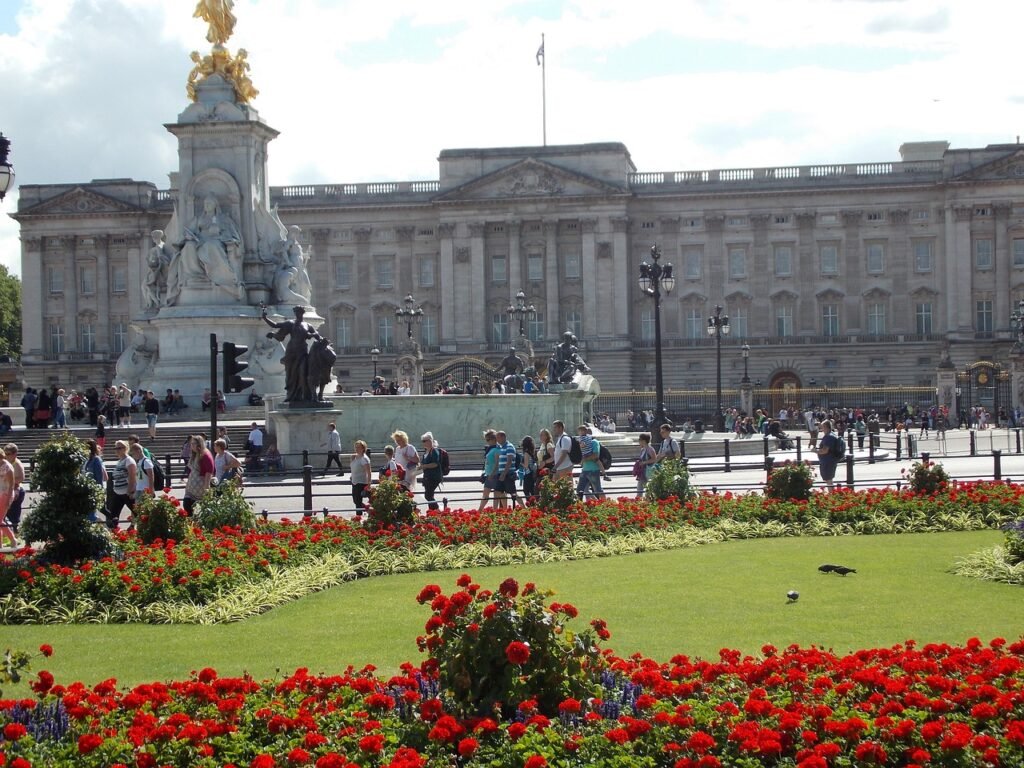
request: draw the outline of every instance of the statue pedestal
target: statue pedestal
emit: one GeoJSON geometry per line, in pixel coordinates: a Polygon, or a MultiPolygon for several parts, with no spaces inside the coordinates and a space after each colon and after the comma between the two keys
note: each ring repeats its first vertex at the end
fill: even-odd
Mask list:
{"type": "MultiPolygon", "coordinates": [[[[328,401],[325,407],[302,407],[290,408],[288,404],[281,404],[272,410],[268,410],[267,421],[268,431],[274,436],[279,450],[283,455],[300,454],[304,449],[312,453],[326,453],[328,423],[338,421],[344,412],[328,401]]],[[[298,458],[291,456],[285,460],[290,466],[294,466],[298,458]]],[[[321,457],[309,460],[316,467],[321,457]]],[[[345,447],[343,442],[343,454],[351,451],[345,447]]],[[[347,434],[344,439],[350,439],[347,434]]]]}

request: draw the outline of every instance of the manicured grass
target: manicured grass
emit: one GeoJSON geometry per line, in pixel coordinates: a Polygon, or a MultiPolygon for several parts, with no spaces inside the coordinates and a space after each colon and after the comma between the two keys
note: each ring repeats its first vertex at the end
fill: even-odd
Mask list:
{"type": "MultiPolygon", "coordinates": [[[[607,644],[622,656],[636,652],[664,661],[677,653],[714,658],[722,646],[757,654],[762,645],[814,644],[843,652],[864,647],[886,646],[912,638],[920,642],[961,643],[971,636],[1017,638],[1024,628],[1024,601],[1019,587],[960,578],[946,572],[957,557],[1001,541],[999,532],[981,532],[736,541],[707,547],[576,562],[470,569],[471,576],[488,589],[509,575],[557,590],[557,601],[574,603],[580,611],[580,626],[593,617],[606,618],[613,637],[607,644]],[[844,577],[820,574],[816,567],[825,561],[857,568],[858,573],[844,577]],[[786,591],[800,591],[798,603],[787,604],[786,591]]],[[[413,600],[424,583],[436,583],[451,592],[457,572],[435,572],[371,578],[310,596],[243,623],[215,626],[91,625],[67,626],[5,626],[0,629],[0,646],[32,650],[44,642],[54,645],[56,656],[33,663],[54,673],[59,682],[95,682],[112,676],[125,684],[186,677],[189,671],[212,665],[222,674],[250,673],[259,679],[302,666],[334,673],[349,665],[375,664],[382,672],[394,671],[402,661],[420,661],[414,642],[430,612],[413,600]]]]}

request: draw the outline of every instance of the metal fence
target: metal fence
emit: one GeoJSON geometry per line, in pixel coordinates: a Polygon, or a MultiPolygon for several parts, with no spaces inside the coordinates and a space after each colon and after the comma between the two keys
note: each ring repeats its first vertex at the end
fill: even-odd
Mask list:
{"type": "MultiPolygon", "coordinates": [[[[915,411],[937,404],[936,388],[932,387],[895,386],[857,387],[799,387],[769,388],[753,386],[751,391],[753,408],[765,410],[775,416],[784,408],[790,412],[811,407],[824,410],[837,408],[884,412],[886,408],[900,409],[910,405],[915,411]]],[[[666,390],[665,395],[665,408],[670,420],[677,424],[700,419],[706,424],[714,425],[717,395],[714,389],[703,388],[686,390],[666,390]]],[[[620,429],[629,427],[628,413],[637,414],[645,410],[656,410],[656,397],[654,391],[603,392],[593,401],[593,414],[607,414],[613,418],[620,429]]],[[[722,405],[726,410],[741,407],[740,389],[732,387],[722,389],[722,405]]]]}

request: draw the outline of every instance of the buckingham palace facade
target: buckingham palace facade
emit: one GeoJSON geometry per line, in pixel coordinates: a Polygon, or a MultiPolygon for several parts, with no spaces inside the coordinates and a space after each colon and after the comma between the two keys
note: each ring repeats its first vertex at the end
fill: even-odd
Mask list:
{"type": "MultiPolygon", "coordinates": [[[[706,333],[707,318],[721,304],[732,328],[723,350],[724,380],[732,387],[743,373],[740,344],[750,345],[749,375],[769,385],[815,379],[826,385],[935,385],[935,370],[946,353],[955,365],[1006,358],[1016,338],[1010,319],[1024,293],[1024,146],[1014,144],[955,150],[942,141],[903,144],[898,161],[672,172],[637,172],[623,143],[443,150],[437,180],[304,185],[270,188],[282,222],[301,226],[317,310],[339,353],[335,374],[349,392],[368,384],[374,347],[385,377],[407,326],[394,314],[409,293],[424,312],[416,331],[428,369],[457,356],[501,359],[520,326],[507,312],[520,290],[537,312],[524,326],[538,357],[546,360],[562,331],[571,330],[604,390],[652,388],[654,381],[654,303],[638,289],[638,271],[654,243],[674,268],[677,287],[663,300],[661,317],[666,387],[708,386],[716,374],[713,342],[706,333]]],[[[110,382],[142,309],[141,287],[151,230],[163,229],[172,215],[172,191],[129,179],[21,186],[17,218],[21,227],[25,384],[80,388],[110,382]]]]}

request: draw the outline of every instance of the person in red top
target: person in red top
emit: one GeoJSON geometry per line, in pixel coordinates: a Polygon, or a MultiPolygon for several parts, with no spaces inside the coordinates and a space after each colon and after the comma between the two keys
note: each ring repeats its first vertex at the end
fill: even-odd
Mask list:
{"type": "Polygon", "coordinates": [[[206,446],[205,438],[201,435],[195,435],[190,439],[191,455],[189,459],[189,473],[187,478],[183,504],[185,510],[190,517],[193,512],[195,503],[200,500],[209,488],[215,472],[215,463],[213,455],[206,446]]]}

